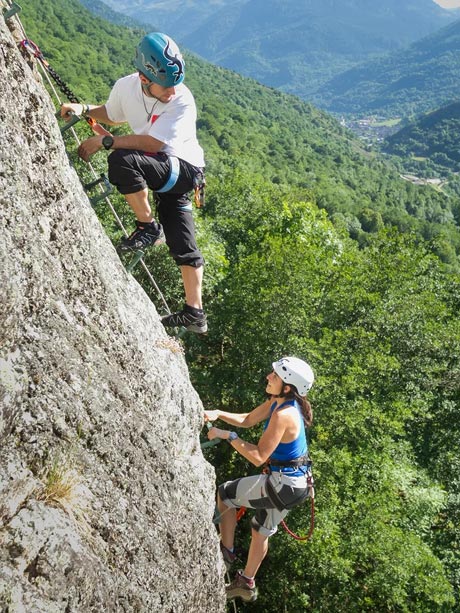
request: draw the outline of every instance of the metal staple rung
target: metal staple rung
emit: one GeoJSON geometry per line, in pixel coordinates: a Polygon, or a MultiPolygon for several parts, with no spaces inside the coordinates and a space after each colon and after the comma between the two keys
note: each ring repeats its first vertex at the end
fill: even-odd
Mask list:
{"type": "Polygon", "coordinates": [[[19,5],[15,2],[13,2],[10,9],[4,11],[3,14],[5,21],[9,20],[12,17],[18,13],[22,10],[21,6],[19,5]]]}

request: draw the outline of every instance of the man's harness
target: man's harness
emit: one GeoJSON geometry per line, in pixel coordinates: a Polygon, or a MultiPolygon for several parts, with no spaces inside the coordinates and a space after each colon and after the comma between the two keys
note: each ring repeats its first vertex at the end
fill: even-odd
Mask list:
{"type": "MultiPolygon", "coordinates": [[[[156,193],[162,193],[170,191],[176,185],[180,172],[180,159],[174,156],[168,156],[170,164],[170,170],[168,178],[164,185],[160,188],[155,190],[156,193]]],[[[203,208],[205,201],[204,192],[206,183],[203,170],[199,170],[195,174],[193,179],[194,201],[197,208],[203,208]]]]}

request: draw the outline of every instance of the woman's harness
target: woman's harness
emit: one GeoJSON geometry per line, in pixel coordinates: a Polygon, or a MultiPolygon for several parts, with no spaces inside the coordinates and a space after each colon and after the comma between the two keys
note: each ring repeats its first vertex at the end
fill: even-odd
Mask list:
{"type": "Polygon", "coordinates": [[[284,461],[270,460],[264,470],[268,475],[272,473],[271,466],[280,467],[300,468],[306,476],[307,485],[302,494],[289,504],[283,502],[278,493],[269,479],[267,479],[266,488],[268,497],[278,510],[281,511],[288,509],[289,510],[301,504],[309,497],[314,498],[314,493],[312,469],[312,462],[308,455],[288,461],[284,461]],[[306,470],[302,470],[304,466],[306,470]]]}

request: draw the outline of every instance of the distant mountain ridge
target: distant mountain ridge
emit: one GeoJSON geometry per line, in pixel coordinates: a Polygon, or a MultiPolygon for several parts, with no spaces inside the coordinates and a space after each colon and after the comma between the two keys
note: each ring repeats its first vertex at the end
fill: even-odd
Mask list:
{"type": "Polygon", "coordinates": [[[123,0],[105,0],[107,5],[153,27],[167,31],[183,45],[209,61],[253,78],[262,83],[305,98],[310,98],[320,85],[373,56],[384,54],[394,49],[403,47],[451,22],[455,17],[454,13],[441,8],[431,0],[383,0],[376,4],[363,0],[308,0],[298,4],[287,0],[223,0],[211,3],[203,0],[164,3],[159,1],[143,0],[134,3],[123,0]]]}
{"type": "Polygon", "coordinates": [[[121,11],[112,10],[107,3],[105,3],[100,0],[79,0],[80,4],[81,4],[95,15],[112,23],[123,26],[130,27],[141,27],[142,25],[139,21],[129,16],[121,11]]]}
{"type": "Polygon", "coordinates": [[[335,113],[376,114],[388,116],[419,114],[432,110],[460,98],[460,19],[431,35],[416,42],[406,49],[377,60],[369,62],[338,75],[320,88],[313,98],[314,103],[335,113]]]}

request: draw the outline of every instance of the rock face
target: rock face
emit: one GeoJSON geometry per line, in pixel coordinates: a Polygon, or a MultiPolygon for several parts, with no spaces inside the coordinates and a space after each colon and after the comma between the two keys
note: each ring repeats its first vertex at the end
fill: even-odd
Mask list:
{"type": "Polygon", "coordinates": [[[67,158],[49,97],[22,57],[4,21],[0,18],[1,51],[0,56],[0,232],[1,282],[0,327],[1,340],[0,373],[0,611],[9,613],[106,612],[224,612],[223,568],[213,521],[215,479],[212,467],[204,460],[199,445],[202,414],[201,402],[190,382],[187,367],[178,345],[166,335],[154,307],[140,286],[124,269],[98,221],[67,158]]]}

